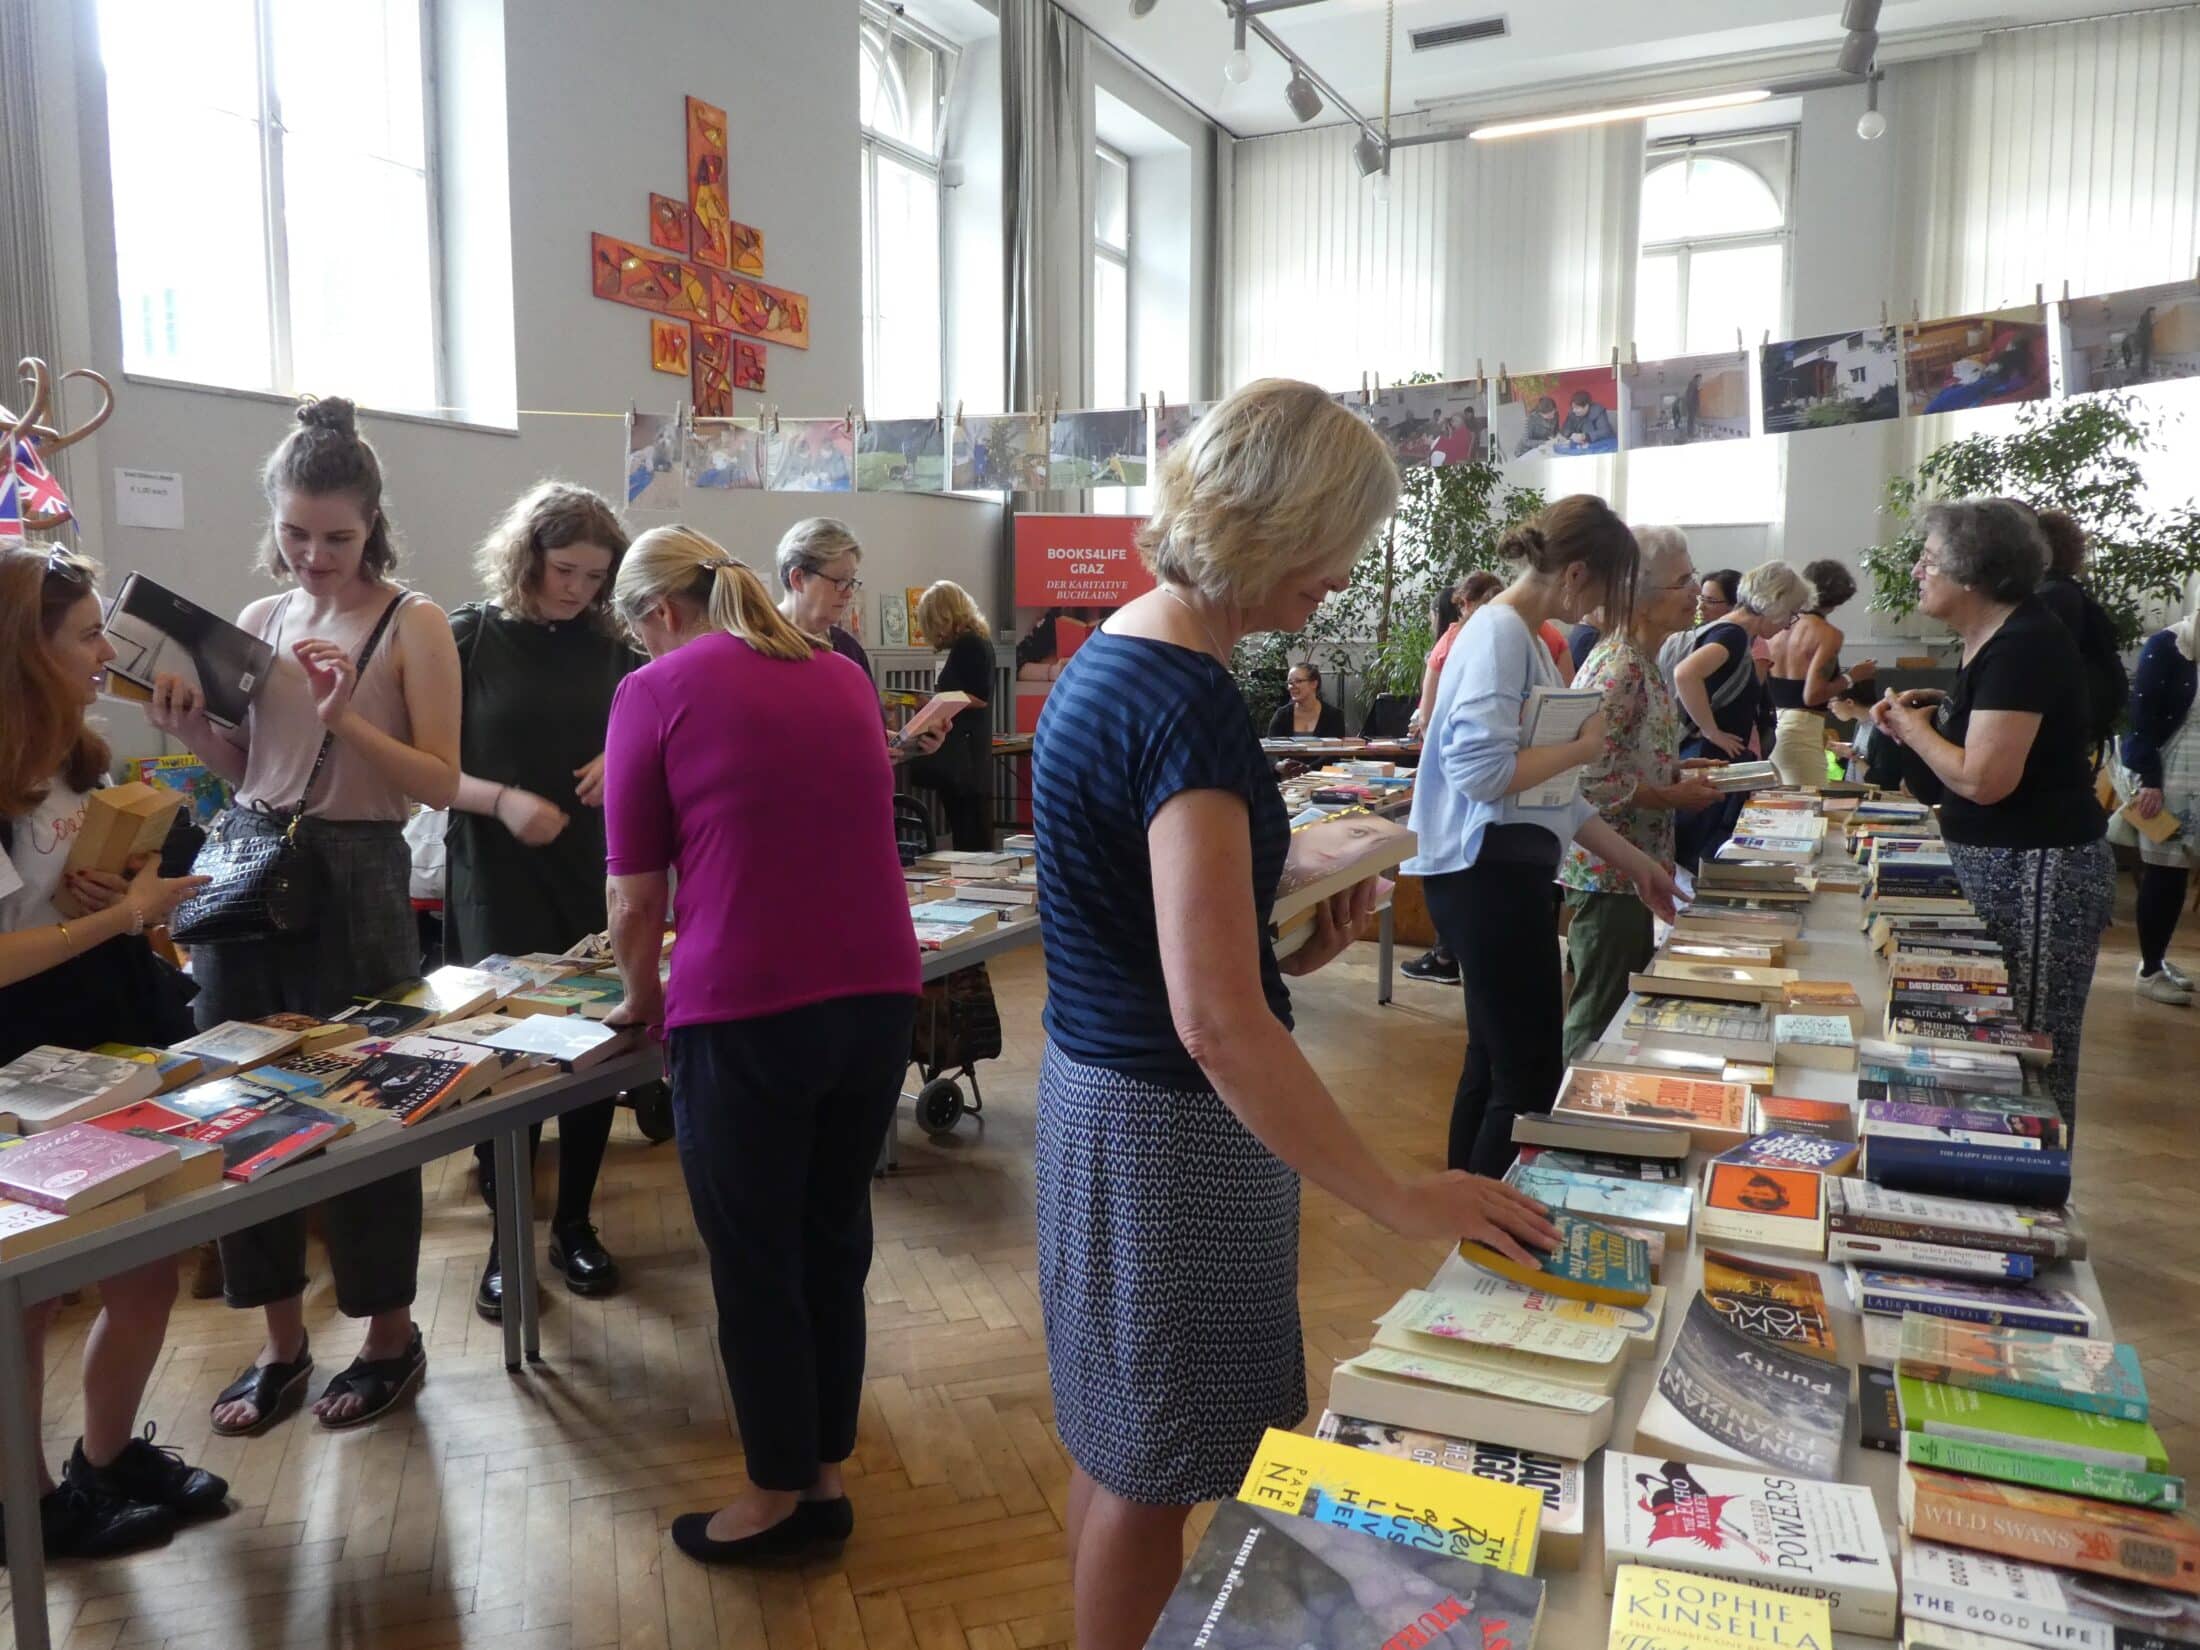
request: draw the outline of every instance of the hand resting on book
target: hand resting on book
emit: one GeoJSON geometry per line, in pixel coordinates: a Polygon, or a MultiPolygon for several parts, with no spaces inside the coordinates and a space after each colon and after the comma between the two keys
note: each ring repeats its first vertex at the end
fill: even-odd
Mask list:
{"type": "Polygon", "coordinates": [[[1557,1248],[1561,1238],[1544,1205],[1502,1181],[1451,1170],[1401,1182],[1401,1207],[1386,1221],[1401,1237],[1476,1241],[1527,1267],[1539,1266],[1541,1254],[1557,1248]]]}
{"type": "Polygon", "coordinates": [[[1286,975],[1301,976],[1312,973],[1343,952],[1352,943],[1367,920],[1389,894],[1393,885],[1386,878],[1370,877],[1318,903],[1314,910],[1314,933],[1303,945],[1278,962],[1279,969],[1286,975]]]}

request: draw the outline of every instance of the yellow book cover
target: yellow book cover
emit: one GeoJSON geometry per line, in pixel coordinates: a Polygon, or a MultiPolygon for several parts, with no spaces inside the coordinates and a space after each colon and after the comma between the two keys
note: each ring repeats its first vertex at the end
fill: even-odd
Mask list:
{"type": "Polygon", "coordinates": [[[1237,1495],[1242,1502],[1518,1574],[1532,1574],[1542,1506],[1541,1493],[1531,1488],[1477,1479],[1420,1462],[1384,1456],[1271,1428],[1266,1434],[1237,1495]]]}
{"type": "Polygon", "coordinates": [[[1607,1650],[1833,1650],[1830,1608],[1826,1601],[1641,1565],[1621,1565],[1616,1574],[1607,1650]]]}

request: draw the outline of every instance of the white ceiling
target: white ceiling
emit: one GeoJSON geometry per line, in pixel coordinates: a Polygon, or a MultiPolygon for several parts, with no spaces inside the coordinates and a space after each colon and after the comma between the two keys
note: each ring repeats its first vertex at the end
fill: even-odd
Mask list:
{"type": "MultiPolygon", "coordinates": [[[[1400,114],[1453,99],[1468,99],[1492,113],[1512,99],[1532,105],[1534,89],[1581,82],[1579,103],[1604,102],[1625,79],[1725,59],[1777,58],[1780,73],[1830,72],[1841,37],[1838,0],[1398,0],[1392,110],[1400,114]],[[1509,36],[1417,53],[1409,49],[1409,30],[1500,15],[1509,19],[1509,36]]],[[[1289,69],[1257,37],[1249,44],[1255,72],[1247,85],[1231,85],[1222,71],[1232,32],[1222,0],[1158,0],[1150,16],[1135,18],[1128,0],[1058,0],[1110,43],[1236,135],[1294,129],[1282,93],[1289,69]]],[[[1303,7],[1267,14],[1262,20],[1372,120],[1380,117],[1386,0],[1319,0],[1303,7]]],[[[1879,25],[1887,56],[1899,56],[1905,37],[1924,45],[1936,36],[2134,9],[2131,0],[1886,0],[1879,25]]],[[[1325,109],[1317,124],[1339,118],[1325,109]]]]}

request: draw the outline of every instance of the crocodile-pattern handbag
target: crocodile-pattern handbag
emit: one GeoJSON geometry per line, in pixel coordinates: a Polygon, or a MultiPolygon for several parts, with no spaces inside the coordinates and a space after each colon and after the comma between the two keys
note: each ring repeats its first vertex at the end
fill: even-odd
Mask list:
{"type": "MultiPolygon", "coordinates": [[[[326,732],[298,803],[283,816],[285,828],[277,833],[236,831],[237,809],[219,819],[192,864],[192,874],[211,878],[210,885],[178,906],[169,921],[170,934],[178,945],[189,946],[303,937],[311,933],[315,921],[319,877],[310,848],[298,841],[307,800],[332,748],[334,734],[326,732]]],[[[363,680],[370,659],[404,597],[402,593],[388,604],[359,654],[356,679],[363,680]]]]}

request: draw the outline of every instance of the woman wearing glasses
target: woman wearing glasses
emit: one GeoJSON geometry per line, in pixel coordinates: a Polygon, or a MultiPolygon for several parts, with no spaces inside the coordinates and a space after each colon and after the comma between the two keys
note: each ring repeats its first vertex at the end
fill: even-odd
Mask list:
{"type": "Polygon", "coordinates": [[[1287,700],[1275,712],[1268,729],[1269,738],[1308,736],[1322,738],[1342,738],[1347,730],[1341,711],[1320,696],[1321,680],[1318,667],[1303,659],[1289,667],[1286,679],[1287,700]]]}
{"type": "MultiPolygon", "coordinates": [[[[587,488],[545,481],[514,502],[475,554],[488,599],[461,607],[450,618],[462,666],[461,777],[447,835],[446,951],[453,962],[472,963],[488,955],[562,951],[604,928],[603,750],[611,702],[622,679],[643,661],[609,620],[608,594],[628,538],[610,504],[587,488]]],[[[548,1255],[576,1295],[601,1296],[615,1291],[620,1273],[589,1220],[592,1200],[615,1115],[616,1098],[608,1096],[559,1117],[559,1182],[548,1255]]],[[[477,1312],[494,1322],[502,1316],[501,1260],[493,1244],[475,1296],[477,1312]]],[[[493,1151],[487,1141],[475,1149],[484,1199],[494,1208],[493,1151]]]]}
{"type": "Polygon", "coordinates": [[[779,605],[782,615],[803,632],[826,639],[836,653],[852,661],[869,676],[872,672],[866,651],[844,624],[864,583],[859,575],[863,549],[846,523],[832,517],[811,517],[795,523],[781,536],[776,553],[778,578],[784,593],[779,605]]]}

